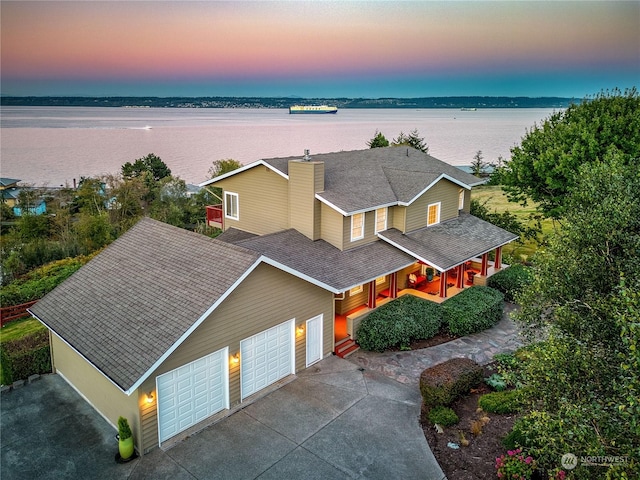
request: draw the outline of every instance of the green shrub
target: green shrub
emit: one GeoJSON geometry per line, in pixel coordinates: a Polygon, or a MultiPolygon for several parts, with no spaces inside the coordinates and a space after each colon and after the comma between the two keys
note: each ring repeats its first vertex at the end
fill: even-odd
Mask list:
{"type": "Polygon", "coordinates": [[[433,424],[437,424],[441,426],[451,426],[456,424],[460,421],[457,415],[451,408],[442,406],[436,406],[430,410],[428,415],[429,421],[433,424]]]}
{"type": "Polygon", "coordinates": [[[450,405],[456,398],[467,393],[482,382],[483,378],[483,368],[472,360],[464,358],[455,358],[426,369],[422,373],[420,379],[420,389],[424,402],[427,407],[444,406],[450,405]]]}
{"type": "Polygon", "coordinates": [[[128,423],[128,420],[124,417],[120,416],[118,419],[118,431],[119,439],[121,440],[125,440],[131,437],[132,436],[132,432],[128,423]]]}
{"type": "Polygon", "coordinates": [[[362,349],[381,352],[392,347],[405,347],[415,340],[431,338],[439,331],[442,324],[442,312],[438,304],[410,295],[406,295],[386,304],[369,314],[360,324],[356,333],[357,341],[362,349]]]}
{"type": "Polygon", "coordinates": [[[486,285],[503,293],[506,301],[511,302],[515,301],[515,296],[526,286],[532,282],[533,278],[530,268],[521,264],[516,264],[504,269],[489,277],[486,285]]]}
{"type": "Polygon", "coordinates": [[[483,395],[479,398],[479,405],[485,412],[500,414],[517,413],[522,407],[521,391],[516,390],[509,390],[507,391],[499,391],[490,393],[483,395]]]}
{"type": "Polygon", "coordinates": [[[49,342],[49,333],[47,329],[26,335],[20,339],[4,342],[0,346],[0,357],[2,373],[2,384],[10,384],[17,380],[25,379],[34,374],[51,373],[51,364],[49,342]]]}
{"type": "Polygon", "coordinates": [[[453,335],[462,336],[485,330],[493,326],[502,319],[504,302],[504,297],[502,293],[489,287],[475,286],[464,290],[441,305],[443,312],[443,319],[449,330],[453,335]]]}
{"type": "Polygon", "coordinates": [[[507,386],[507,382],[505,380],[500,374],[494,373],[489,377],[485,379],[485,383],[489,386],[496,391],[501,391],[506,390],[507,386]]]}
{"type": "Polygon", "coordinates": [[[502,440],[503,446],[509,450],[513,450],[517,448],[521,447],[527,444],[528,442],[523,430],[524,425],[522,420],[517,420],[514,424],[511,430],[502,440]]]}
{"type": "Polygon", "coordinates": [[[7,285],[0,288],[0,305],[7,306],[17,305],[42,298],[46,294],[52,290],[70,276],[91,259],[94,255],[82,256],[55,261],[34,270],[7,285]]]}

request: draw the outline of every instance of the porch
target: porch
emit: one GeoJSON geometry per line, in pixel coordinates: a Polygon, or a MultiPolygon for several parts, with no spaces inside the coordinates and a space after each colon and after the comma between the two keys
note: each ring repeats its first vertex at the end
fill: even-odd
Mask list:
{"type": "MultiPolygon", "coordinates": [[[[356,340],[356,332],[359,325],[371,312],[396,298],[406,295],[413,295],[437,303],[441,303],[472,286],[486,286],[488,278],[510,265],[499,263],[501,256],[499,249],[496,253],[496,261],[490,262],[487,254],[472,259],[446,272],[436,272],[430,280],[423,273],[429,266],[420,261],[408,268],[391,274],[388,284],[381,284],[375,281],[363,286],[363,290],[367,290],[367,303],[362,303],[342,313],[336,308],[334,323],[334,334],[336,343],[346,339],[356,340]],[[407,279],[403,287],[398,288],[398,280],[403,274],[407,279]],[[409,279],[410,275],[416,275],[418,282],[412,285],[409,279]],[[394,276],[396,285],[395,297],[393,293],[394,276]]],[[[346,298],[336,299],[336,304],[346,298]]]]}

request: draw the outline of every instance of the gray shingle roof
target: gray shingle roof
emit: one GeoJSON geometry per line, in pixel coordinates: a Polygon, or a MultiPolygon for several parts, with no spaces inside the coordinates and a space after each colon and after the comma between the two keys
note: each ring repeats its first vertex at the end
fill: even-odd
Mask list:
{"type": "Polygon", "coordinates": [[[405,251],[413,253],[416,257],[444,271],[491,250],[515,240],[518,236],[469,214],[461,213],[459,217],[428,227],[404,234],[397,229],[391,229],[378,233],[381,238],[405,251]]]}
{"type": "Polygon", "coordinates": [[[308,276],[328,286],[336,293],[340,292],[403,268],[415,262],[413,257],[381,241],[348,250],[342,251],[323,240],[314,241],[293,229],[289,229],[277,233],[265,235],[238,242],[242,246],[256,251],[286,267],[308,276]]]}
{"type": "MultiPolygon", "coordinates": [[[[412,201],[418,195],[429,185],[443,174],[467,186],[472,186],[485,182],[477,178],[431,156],[411,148],[401,147],[387,147],[353,151],[311,155],[312,159],[324,162],[325,176],[325,190],[317,195],[346,214],[370,209],[380,206],[412,201]]],[[[288,176],[288,162],[301,157],[288,157],[262,160],[288,176]]]]}
{"type": "Polygon", "coordinates": [[[202,316],[217,301],[245,274],[256,264],[261,255],[252,251],[146,218],[138,223],[68,279],[33,306],[31,312],[100,370],[124,391],[129,390],[202,316]]]}

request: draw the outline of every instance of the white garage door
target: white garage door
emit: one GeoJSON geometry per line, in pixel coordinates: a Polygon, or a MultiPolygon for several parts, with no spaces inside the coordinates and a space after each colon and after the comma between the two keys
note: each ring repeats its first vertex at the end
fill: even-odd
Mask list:
{"type": "Polygon", "coordinates": [[[288,375],[295,373],[294,350],[294,321],[290,320],[244,340],[240,341],[241,363],[241,399],[245,398],[288,375]]]}
{"type": "Polygon", "coordinates": [[[156,382],[156,389],[158,400],[158,415],[159,437],[161,442],[192,426],[210,416],[224,409],[229,408],[228,391],[228,347],[216,352],[157,377],[156,382]]]}

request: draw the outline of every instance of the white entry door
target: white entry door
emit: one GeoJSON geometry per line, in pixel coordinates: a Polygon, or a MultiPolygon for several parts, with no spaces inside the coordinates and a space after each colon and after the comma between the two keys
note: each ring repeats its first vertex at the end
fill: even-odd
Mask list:
{"type": "Polygon", "coordinates": [[[294,347],[294,320],[290,320],[246,339],[240,342],[241,366],[241,398],[243,399],[281,379],[295,372],[294,347]]]}
{"type": "Polygon", "coordinates": [[[322,359],[323,343],[322,332],[323,334],[323,315],[319,315],[306,321],[306,365],[307,367],[317,362],[322,359]]]}
{"type": "Polygon", "coordinates": [[[158,425],[160,442],[164,441],[210,416],[224,409],[229,408],[228,387],[228,347],[171,371],[156,377],[156,389],[158,401],[158,425]]]}

